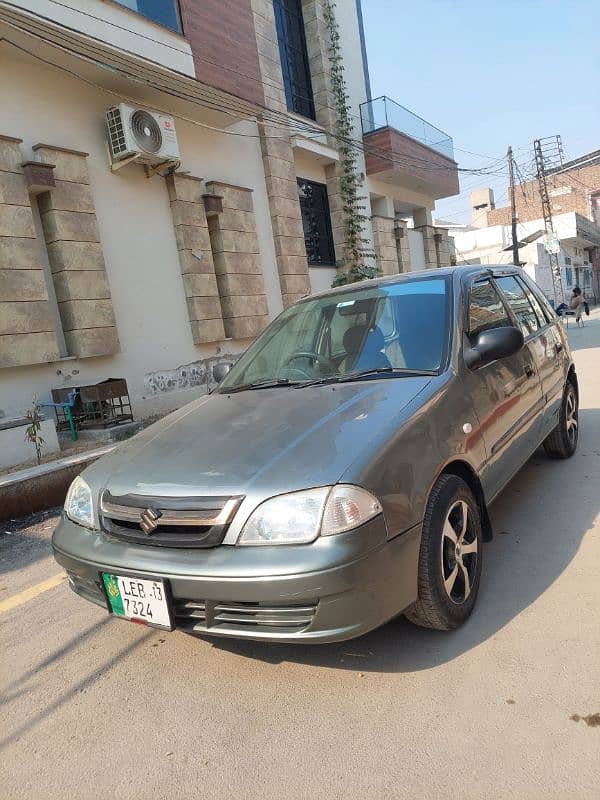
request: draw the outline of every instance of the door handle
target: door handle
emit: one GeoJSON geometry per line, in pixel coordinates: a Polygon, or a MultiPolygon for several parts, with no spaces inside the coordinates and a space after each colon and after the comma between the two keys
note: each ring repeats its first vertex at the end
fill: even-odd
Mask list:
{"type": "Polygon", "coordinates": [[[526,365],[524,369],[525,374],[527,378],[531,378],[535,376],[535,372],[534,368],[530,365],[526,365]]]}

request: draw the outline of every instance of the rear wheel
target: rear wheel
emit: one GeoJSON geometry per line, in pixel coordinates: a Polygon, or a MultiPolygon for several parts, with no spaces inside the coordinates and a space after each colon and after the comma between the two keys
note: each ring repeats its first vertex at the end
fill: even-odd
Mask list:
{"type": "Polygon", "coordinates": [[[576,452],[578,441],[578,415],[579,409],[577,392],[572,382],[568,380],[564,391],[557,425],[543,443],[546,454],[551,458],[560,459],[570,458],[576,452]]]}
{"type": "Polygon", "coordinates": [[[421,626],[441,630],[449,630],[459,627],[470,615],[475,604],[480,582],[482,559],[482,534],[481,513],[474,496],[468,485],[459,477],[452,475],[441,475],[432,490],[425,513],[419,559],[418,598],[415,604],[404,613],[411,622],[421,626]]]}

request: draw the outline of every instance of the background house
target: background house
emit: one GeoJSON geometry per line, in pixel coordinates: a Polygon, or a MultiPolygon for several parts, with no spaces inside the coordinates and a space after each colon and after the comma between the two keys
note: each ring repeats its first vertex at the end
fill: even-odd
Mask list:
{"type": "MultiPolygon", "coordinates": [[[[21,0],[0,2],[0,417],[21,416],[34,392],[46,400],[52,388],[95,383],[108,377],[126,377],[137,417],[177,407],[209,388],[213,363],[241,352],[275,315],[307,293],[329,287],[338,269],[344,269],[345,223],[341,185],[341,142],[338,136],[330,57],[331,33],[325,0],[162,0],[21,0]],[[176,160],[110,164],[105,111],[122,103],[155,116],[163,137],[176,135],[176,160]]],[[[360,12],[356,0],[337,0],[336,12],[360,171],[365,177],[361,190],[366,217],[364,235],[385,274],[449,263],[446,233],[432,226],[434,200],[459,192],[451,138],[387,98],[371,99],[360,12]]],[[[156,132],[143,114],[136,117],[141,138],[150,143],[156,132]]]]}
{"type": "MultiPolygon", "coordinates": [[[[594,151],[550,171],[548,175],[549,194],[551,199],[554,227],[561,246],[559,258],[563,286],[568,297],[573,286],[580,286],[588,297],[596,299],[600,296],[600,151],[594,151]]],[[[485,188],[471,193],[472,220],[470,225],[456,227],[450,230],[455,250],[457,263],[512,263],[511,206],[496,208],[493,190],[485,188]]],[[[551,300],[555,300],[548,256],[543,241],[545,230],[541,204],[536,179],[516,186],[515,201],[518,220],[519,254],[525,269],[543,289],[551,300]]]]}

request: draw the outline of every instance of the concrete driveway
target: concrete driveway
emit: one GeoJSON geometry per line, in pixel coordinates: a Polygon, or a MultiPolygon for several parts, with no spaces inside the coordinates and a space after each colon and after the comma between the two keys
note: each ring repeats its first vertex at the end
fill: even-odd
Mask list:
{"type": "Polygon", "coordinates": [[[491,798],[598,798],[600,777],[600,315],[594,314],[585,329],[568,332],[576,352],[582,398],[580,450],[570,462],[552,462],[537,454],[491,509],[496,538],[486,549],[482,588],[476,613],[463,629],[449,634],[419,630],[400,618],[356,642],[311,648],[193,639],[181,633],[164,634],[116,620],[70,593],[49,553],[49,537],[56,518],[48,515],[11,528],[11,535],[0,535],[0,794],[2,798],[113,798],[137,800],[171,798],[459,798],[463,800],[491,798]]]}

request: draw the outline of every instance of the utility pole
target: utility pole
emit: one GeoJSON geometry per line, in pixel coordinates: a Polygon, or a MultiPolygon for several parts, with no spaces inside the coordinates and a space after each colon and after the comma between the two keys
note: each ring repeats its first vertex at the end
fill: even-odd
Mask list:
{"type": "Polygon", "coordinates": [[[562,165],[564,158],[561,137],[558,135],[534,140],[534,149],[538,183],[546,232],[545,245],[549,259],[556,305],[564,302],[564,293],[559,260],[560,244],[553,226],[552,212],[547,182],[547,174],[549,169],[562,165]]]}
{"type": "Polygon", "coordinates": [[[511,214],[512,236],[512,242],[513,264],[520,267],[519,246],[517,231],[517,223],[516,204],[515,193],[514,170],[512,145],[508,147],[507,157],[509,170],[511,201],[511,214]]]}

